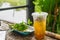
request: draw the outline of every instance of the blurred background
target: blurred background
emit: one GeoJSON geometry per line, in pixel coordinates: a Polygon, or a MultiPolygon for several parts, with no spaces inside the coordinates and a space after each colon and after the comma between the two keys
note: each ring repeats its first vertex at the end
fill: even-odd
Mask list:
{"type": "Polygon", "coordinates": [[[37,7],[39,7],[38,10],[40,7],[40,11],[47,12],[48,12],[47,25],[47,30],[52,31],[50,32],[54,32],[60,34],[60,0],[35,0],[34,2],[36,9],[35,7],[36,12],[37,10],[36,11],[37,7]]]}
{"type": "MultiPolygon", "coordinates": [[[[47,18],[47,30],[53,32],[60,34],[60,0],[35,0],[33,2],[36,5],[34,7],[36,8],[34,9],[36,13],[36,11],[43,11],[43,12],[47,12],[48,13],[48,18],[47,18]]],[[[27,0],[0,0],[0,8],[3,8],[6,7],[6,4],[10,6],[7,6],[8,7],[22,6],[27,4],[27,0]]],[[[18,8],[18,9],[15,9],[15,11],[19,12],[20,10],[25,10],[26,11],[26,8],[18,8]]],[[[26,20],[26,16],[27,14],[25,13],[25,14],[20,13],[20,15],[25,15],[25,16],[22,16],[25,17],[26,20]]],[[[18,13],[16,15],[18,14],[19,15],[18,13]]],[[[24,20],[24,18],[23,19],[24,20]]],[[[14,10],[14,9],[13,9],[14,10]]],[[[22,18],[22,17],[21,18],[22,18]]]]}

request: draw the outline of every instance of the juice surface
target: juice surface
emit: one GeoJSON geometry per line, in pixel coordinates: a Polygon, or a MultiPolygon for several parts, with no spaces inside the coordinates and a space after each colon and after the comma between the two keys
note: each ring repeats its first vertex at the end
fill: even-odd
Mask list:
{"type": "Polygon", "coordinates": [[[45,35],[46,27],[46,20],[43,20],[39,21],[35,20],[34,22],[34,26],[33,24],[35,32],[34,33],[36,38],[39,40],[43,39],[45,35]]]}

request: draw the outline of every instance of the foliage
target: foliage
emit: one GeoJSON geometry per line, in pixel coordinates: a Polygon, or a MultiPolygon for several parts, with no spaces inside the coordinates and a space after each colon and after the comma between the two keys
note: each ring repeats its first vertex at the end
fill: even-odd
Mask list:
{"type": "Polygon", "coordinates": [[[10,27],[15,30],[22,31],[26,30],[28,27],[29,26],[33,23],[30,21],[30,20],[29,18],[27,23],[26,23],[22,21],[22,22],[18,24],[19,23],[13,24],[9,24],[10,27]]]}
{"type": "Polygon", "coordinates": [[[15,24],[9,24],[10,27],[15,30],[22,31],[26,30],[28,27],[28,25],[24,22],[22,22],[18,24],[17,23],[15,24]]]}
{"type": "Polygon", "coordinates": [[[56,22],[57,28],[57,33],[60,34],[60,10],[59,13],[57,17],[57,24],[56,22]]]}
{"type": "Polygon", "coordinates": [[[36,0],[33,2],[35,5],[35,11],[37,12],[41,12],[42,10],[41,9],[43,0],[36,0]]]}
{"type": "MultiPolygon", "coordinates": [[[[1,7],[2,3],[7,2],[11,4],[11,6],[21,6],[26,5],[26,0],[21,0],[23,1],[19,0],[0,0],[0,5],[1,7]]],[[[19,8],[15,10],[17,10],[18,11],[22,9],[20,8],[19,8]]],[[[21,8],[24,9],[26,8],[21,8]]]]}
{"type": "Polygon", "coordinates": [[[32,23],[30,19],[29,19],[28,18],[28,23],[26,24],[31,25],[32,23]]]}
{"type": "Polygon", "coordinates": [[[49,16],[48,14],[47,23],[47,30],[51,31],[56,30],[53,32],[57,31],[57,33],[60,33],[60,0],[36,0],[33,2],[35,5],[35,11],[40,12],[40,11],[47,12],[48,12],[49,16]],[[58,11],[57,12],[57,10],[58,10],[58,11]],[[54,26],[54,24],[55,24],[55,25],[54,26]]]}
{"type": "Polygon", "coordinates": [[[23,1],[19,0],[0,0],[0,4],[4,2],[8,2],[13,6],[15,6],[26,5],[26,0],[21,0],[23,1]]]}

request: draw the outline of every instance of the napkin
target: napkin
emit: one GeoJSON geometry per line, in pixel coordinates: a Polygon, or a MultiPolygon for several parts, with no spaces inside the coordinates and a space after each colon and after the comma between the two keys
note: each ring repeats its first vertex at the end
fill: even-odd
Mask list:
{"type": "Polygon", "coordinates": [[[6,35],[6,31],[0,31],[0,40],[5,40],[6,35]]]}

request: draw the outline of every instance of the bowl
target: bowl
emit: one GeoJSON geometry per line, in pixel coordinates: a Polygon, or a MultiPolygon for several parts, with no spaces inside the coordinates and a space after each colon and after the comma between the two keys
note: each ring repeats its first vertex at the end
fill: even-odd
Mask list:
{"type": "Polygon", "coordinates": [[[19,34],[23,36],[26,36],[30,34],[34,31],[34,28],[32,26],[28,26],[28,30],[27,28],[26,30],[22,32],[23,31],[14,30],[14,29],[10,31],[18,34],[19,34]]]}

